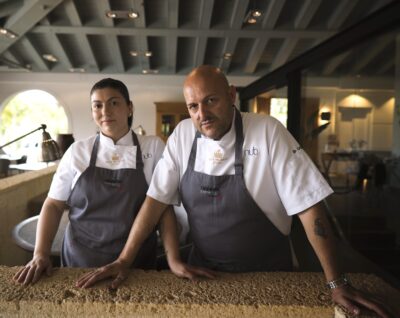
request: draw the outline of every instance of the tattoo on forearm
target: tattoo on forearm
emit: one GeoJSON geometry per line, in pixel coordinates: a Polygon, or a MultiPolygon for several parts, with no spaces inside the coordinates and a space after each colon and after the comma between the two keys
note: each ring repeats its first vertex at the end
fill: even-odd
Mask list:
{"type": "Polygon", "coordinates": [[[327,238],[327,233],[323,223],[321,219],[322,218],[316,218],[314,224],[314,233],[318,236],[320,236],[324,238],[327,238]]]}

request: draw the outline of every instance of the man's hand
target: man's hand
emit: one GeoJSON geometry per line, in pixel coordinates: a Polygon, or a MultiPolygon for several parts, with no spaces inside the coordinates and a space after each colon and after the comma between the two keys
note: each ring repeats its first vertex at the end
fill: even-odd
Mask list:
{"type": "Polygon", "coordinates": [[[130,266],[126,263],[120,260],[116,260],[116,261],[90,272],[84,275],[76,282],[76,286],[82,288],[87,288],[93,285],[97,282],[105,279],[111,277],[115,278],[114,279],[111,284],[111,288],[115,289],[120,286],[121,283],[128,277],[130,266]]]}
{"type": "Polygon", "coordinates": [[[193,266],[185,263],[179,260],[175,260],[173,261],[169,261],[169,266],[171,271],[177,276],[183,278],[187,278],[192,280],[196,278],[197,277],[204,277],[212,279],[216,278],[217,276],[216,272],[213,271],[205,268],[193,266]]]}
{"type": "Polygon", "coordinates": [[[372,296],[366,293],[360,291],[350,285],[344,285],[339,287],[332,290],[332,298],[334,302],[340,305],[346,309],[350,313],[356,315],[360,313],[362,306],[374,312],[379,315],[379,317],[387,318],[394,317],[400,317],[400,313],[395,314],[393,310],[388,308],[385,304],[372,296]]]}
{"type": "Polygon", "coordinates": [[[52,264],[49,256],[43,255],[34,255],[33,259],[13,276],[13,280],[18,283],[25,285],[32,284],[36,283],[40,278],[44,271],[49,277],[52,273],[52,264]]]}

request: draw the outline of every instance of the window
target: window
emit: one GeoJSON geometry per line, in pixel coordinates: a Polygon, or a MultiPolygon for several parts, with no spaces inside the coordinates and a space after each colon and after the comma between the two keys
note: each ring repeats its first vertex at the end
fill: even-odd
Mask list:
{"type": "MultiPolygon", "coordinates": [[[[64,133],[68,132],[68,119],[62,106],[53,95],[41,90],[29,90],[17,94],[8,99],[0,109],[0,145],[5,144],[39,127],[44,123],[47,127],[46,131],[50,133],[51,137],[55,140],[58,133],[64,133]]],[[[8,146],[3,149],[6,153],[21,156],[26,155],[29,161],[36,161],[37,146],[41,139],[41,130],[19,140],[8,146]]]]}
{"type": "Polygon", "coordinates": [[[287,125],[287,121],[288,103],[287,98],[271,98],[270,109],[270,114],[273,118],[274,117],[280,121],[286,128],[287,125]]]}

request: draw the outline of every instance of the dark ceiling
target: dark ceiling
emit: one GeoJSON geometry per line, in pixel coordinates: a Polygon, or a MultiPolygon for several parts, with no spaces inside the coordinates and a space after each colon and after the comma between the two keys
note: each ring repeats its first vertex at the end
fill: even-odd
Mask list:
{"type": "MultiPolygon", "coordinates": [[[[241,75],[260,76],[268,73],[347,27],[359,21],[378,9],[396,0],[267,0],[260,1],[238,0],[0,0],[0,72],[22,71],[64,73],[71,72],[137,74],[147,73],[170,74],[185,74],[196,65],[211,64],[218,66],[230,75],[241,75]],[[112,19],[105,15],[109,10],[115,10],[117,15],[125,15],[125,11],[138,13],[137,19],[121,18],[112,19]],[[254,25],[244,21],[251,10],[258,9],[262,14],[254,25]],[[51,55],[56,61],[47,60],[45,55],[51,55]],[[145,56],[144,52],[152,52],[150,57],[145,56]]],[[[379,47],[369,52],[367,57],[356,65],[357,70],[376,62],[379,55],[390,49],[395,44],[389,39],[382,39],[379,47]]],[[[346,56],[341,56],[332,64],[324,69],[325,75],[333,74],[336,68],[346,67],[346,56]]]]}

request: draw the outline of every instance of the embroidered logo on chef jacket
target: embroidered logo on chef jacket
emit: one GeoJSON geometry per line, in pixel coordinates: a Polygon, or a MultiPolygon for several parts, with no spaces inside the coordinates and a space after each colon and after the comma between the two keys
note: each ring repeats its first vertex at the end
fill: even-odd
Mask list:
{"type": "Polygon", "coordinates": [[[247,156],[258,156],[260,151],[259,150],[257,147],[253,146],[252,147],[248,149],[244,149],[244,155],[247,156]]]}
{"type": "Polygon", "coordinates": [[[106,161],[108,163],[112,165],[116,165],[120,162],[121,158],[119,154],[117,153],[112,153],[111,156],[111,158],[106,161]]]}
{"type": "Polygon", "coordinates": [[[199,138],[197,145],[197,153],[194,168],[195,171],[203,173],[210,175],[219,175],[234,174],[234,160],[235,156],[233,147],[229,147],[226,149],[222,146],[217,141],[211,140],[204,138],[199,138]]]}
{"type": "Polygon", "coordinates": [[[148,159],[152,158],[152,154],[150,153],[143,153],[142,155],[143,159],[148,159]]]}
{"type": "Polygon", "coordinates": [[[209,159],[211,160],[213,164],[219,164],[226,160],[224,157],[224,153],[221,149],[218,149],[213,153],[213,157],[209,159]]]}

